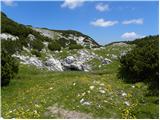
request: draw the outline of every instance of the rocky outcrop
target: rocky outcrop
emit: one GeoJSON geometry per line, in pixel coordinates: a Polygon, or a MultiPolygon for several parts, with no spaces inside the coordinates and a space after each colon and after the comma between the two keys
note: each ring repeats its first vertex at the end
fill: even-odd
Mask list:
{"type": "Polygon", "coordinates": [[[63,71],[64,68],[63,67],[60,61],[56,59],[52,58],[48,59],[48,60],[44,62],[44,64],[48,70],[55,71],[63,71]]]}
{"type": "Polygon", "coordinates": [[[12,35],[7,33],[2,33],[0,34],[0,38],[1,40],[5,40],[9,39],[14,41],[20,38],[17,36],[12,35]]]}
{"type": "Polygon", "coordinates": [[[101,61],[102,64],[110,64],[112,61],[110,59],[106,58],[104,58],[101,56],[96,55],[96,54],[85,49],[77,51],[77,54],[68,56],[64,59],[57,59],[52,57],[52,55],[49,55],[49,57],[46,57],[46,60],[41,60],[39,59],[35,56],[29,57],[31,56],[17,55],[13,55],[13,56],[18,58],[21,62],[23,64],[28,64],[33,65],[39,68],[45,68],[51,71],[64,71],[68,70],[81,71],[86,71],[86,72],[91,70],[92,68],[90,64],[88,62],[93,59],[97,59],[97,60],[101,61]]]}

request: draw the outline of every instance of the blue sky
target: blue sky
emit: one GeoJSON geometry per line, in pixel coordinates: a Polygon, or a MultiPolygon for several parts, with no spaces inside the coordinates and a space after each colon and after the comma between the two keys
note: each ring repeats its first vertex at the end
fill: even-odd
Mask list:
{"type": "Polygon", "coordinates": [[[10,0],[2,2],[1,7],[2,11],[6,13],[8,17],[22,24],[31,25],[35,27],[45,27],[51,29],[60,29],[65,30],[70,29],[79,31],[90,36],[98,42],[98,43],[103,44],[109,43],[113,41],[132,40],[136,38],[143,37],[149,35],[154,35],[159,34],[158,27],[159,26],[158,19],[159,18],[158,14],[158,2],[154,1],[145,1],[141,2],[137,1],[131,2],[127,1],[129,2],[103,1],[96,2],[94,1],[72,0],[59,1],[55,2],[51,1],[43,1],[39,2],[27,1],[18,1],[14,2],[10,0]]]}

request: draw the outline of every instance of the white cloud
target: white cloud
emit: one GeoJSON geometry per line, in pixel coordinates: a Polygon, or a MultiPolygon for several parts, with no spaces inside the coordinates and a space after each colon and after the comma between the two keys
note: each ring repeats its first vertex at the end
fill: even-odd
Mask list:
{"type": "Polygon", "coordinates": [[[70,9],[74,9],[83,5],[84,1],[85,0],[64,0],[64,2],[61,6],[62,8],[67,7],[70,9]]]}
{"type": "Polygon", "coordinates": [[[108,11],[109,9],[109,5],[107,4],[100,3],[96,5],[96,9],[101,12],[108,11]]]}
{"type": "Polygon", "coordinates": [[[109,21],[105,20],[102,18],[98,19],[96,21],[92,21],[91,24],[91,25],[101,27],[107,27],[112,26],[118,23],[118,21],[109,21]]]}
{"type": "Polygon", "coordinates": [[[3,3],[7,6],[13,6],[18,5],[12,0],[2,0],[3,3]]]}
{"type": "Polygon", "coordinates": [[[126,20],[121,23],[123,24],[127,24],[125,25],[130,24],[143,24],[143,22],[144,22],[142,18],[140,18],[138,19],[126,20]]]}
{"type": "Polygon", "coordinates": [[[122,33],[121,37],[126,40],[133,40],[138,38],[142,38],[146,36],[142,36],[134,32],[127,32],[123,34],[122,33]]]}

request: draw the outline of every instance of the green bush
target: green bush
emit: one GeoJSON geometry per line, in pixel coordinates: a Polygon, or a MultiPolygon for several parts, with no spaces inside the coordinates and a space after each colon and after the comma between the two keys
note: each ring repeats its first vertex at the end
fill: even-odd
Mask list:
{"type": "Polygon", "coordinates": [[[65,38],[61,38],[58,40],[56,41],[64,48],[65,48],[67,43],[68,43],[68,40],[64,39],[65,38]]]}
{"type": "Polygon", "coordinates": [[[12,79],[15,75],[16,74],[18,73],[18,63],[15,58],[14,58],[10,55],[3,51],[2,50],[1,57],[1,86],[5,86],[9,84],[11,78],[12,79]]]}
{"type": "Polygon", "coordinates": [[[36,57],[41,57],[41,55],[40,51],[33,49],[32,51],[31,49],[31,53],[34,55],[36,55],[36,57]]]}
{"type": "Polygon", "coordinates": [[[149,88],[156,93],[158,93],[159,85],[159,37],[157,36],[152,36],[154,37],[149,37],[149,41],[148,38],[147,36],[147,38],[143,38],[141,42],[140,41],[138,42],[136,47],[125,56],[123,56],[120,60],[121,66],[120,70],[120,74],[130,82],[144,82],[148,84],[149,84],[149,88]],[[146,39],[146,41],[144,40],[146,39]]]}
{"type": "Polygon", "coordinates": [[[83,47],[83,46],[76,44],[71,44],[70,46],[69,44],[69,48],[70,50],[75,49],[82,49],[83,47]]]}
{"type": "Polygon", "coordinates": [[[13,41],[9,39],[6,40],[1,40],[1,49],[9,54],[13,54],[18,51],[21,51],[22,47],[19,41],[18,43],[18,40],[14,41],[13,41]]]}
{"type": "Polygon", "coordinates": [[[53,41],[48,44],[48,49],[52,51],[56,51],[56,50],[60,51],[61,49],[61,47],[59,43],[55,41],[53,41]]]}
{"type": "Polygon", "coordinates": [[[43,45],[42,41],[38,40],[34,40],[31,42],[31,46],[32,48],[37,50],[40,51],[44,48],[44,43],[43,45]]]}

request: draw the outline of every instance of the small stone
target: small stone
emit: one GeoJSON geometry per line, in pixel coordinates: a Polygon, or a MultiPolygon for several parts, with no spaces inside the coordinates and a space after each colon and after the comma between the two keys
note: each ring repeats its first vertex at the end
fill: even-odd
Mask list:
{"type": "Polygon", "coordinates": [[[105,90],[99,90],[100,93],[104,94],[105,92],[105,90]]]}
{"type": "Polygon", "coordinates": [[[80,103],[83,103],[84,101],[83,97],[80,101],[80,103]]]}
{"type": "Polygon", "coordinates": [[[90,105],[92,103],[88,101],[86,101],[81,104],[83,105],[90,105]]]}
{"type": "Polygon", "coordinates": [[[127,101],[125,101],[124,104],[127,104],[125,105],[130,106],[130,103],[127,101]]]}
{"type": "Polygon", "coordinates": [[[101,83],[100,86],[105,86],[105,84],[103,83],[101,83]]]}

